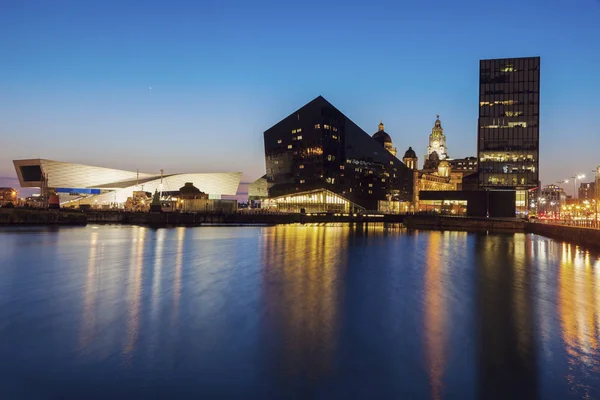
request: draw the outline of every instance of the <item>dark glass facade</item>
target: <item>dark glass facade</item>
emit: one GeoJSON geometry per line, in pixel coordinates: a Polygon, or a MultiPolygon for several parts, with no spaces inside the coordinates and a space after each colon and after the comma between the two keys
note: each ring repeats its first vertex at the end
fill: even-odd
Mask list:
{"type": "Polygon", "coordinates": [[[325,99],[320,96],[264,132],[265,157],[266,161],[266,178],[269,185],[268,193],[270,198],[309,192],[322,189],[332,192],[367,210],[377,210],[379,200],[411,201],[412,197],[412,171],[325,99]]]}
{"type": "Polygon", "coordinates": [[[480,67],[478,145],[478,155],[479,187],[486,189],[509,189],[525,191],[537,188],[539,179],[539,133],[540,57],[525,58],[480,60],[480,67]]]}

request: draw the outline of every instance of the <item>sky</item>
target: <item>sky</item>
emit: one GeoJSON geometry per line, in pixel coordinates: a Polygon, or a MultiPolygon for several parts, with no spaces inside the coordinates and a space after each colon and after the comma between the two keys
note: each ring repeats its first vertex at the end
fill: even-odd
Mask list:
{"type": "Polygon", "coordinates": [[[540,177],[544,185],[584,172],[591,181],[593,168],[600,164],[600,23],[600,0],[506,0],[502,2],[409,0],[405,1],[258,0],[130,1],[0,0],[0,182],[14,182],[13,159],[43,158],[154,173],[244,171],[243,182],[251,182],[265,173],[263,132],[320,94],[370,134],[382,119],[401,155],[411,145],[422,162],[435,118],[439,114],[446,134],[449,157],[455,158],[476,155],[479,60],[489,58],[541,56],[540,177]]]}

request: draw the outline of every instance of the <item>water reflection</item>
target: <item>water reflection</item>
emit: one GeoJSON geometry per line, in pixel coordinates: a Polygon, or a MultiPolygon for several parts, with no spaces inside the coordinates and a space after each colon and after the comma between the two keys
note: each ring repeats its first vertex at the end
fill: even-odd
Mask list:
{"type": "Polygon", "coordinates": [[[129,266],[128,289],[128,320],[126,338],[124,345],[123,353],[126,355],[130,354],[134,349],[139,336],[141,306],[140,302],[142,290],[142,275],[144,264],[144,247],[146,228],[140,227],[132,231],[132,240],[134,244],[132,248],[129,266]]]}
{"type": "Polygon", "coordinates": [[[531,247],[528,242],[529,238],[521,233],[510,236],[498,235],[478,235],[476,243],[477,264],[475,273],[477,277],[477,347],[479,368],[477,372],[479,376],[478,397],[484,399],[500,399],[515,398],[532,399],[538,397],[538,390],[532,290],[531,247]]]}
{"type": "Polygon", "coordinates": [[[175,328],[179,322],[179,308],[181,293],[181,285],[183,261],[184,249],[184,244],[186,232],[186,228],[181,227],[177,229],[177,246],[173,282],[173,302],[172,319],[171,323],[175,328]]]}
{"type": "Polygon", "coordinates": [[[331,226],[286,226],[251,228],[185,228],[152,230],[138,227],[103,227],[53,231],[31,230],[9,235],[0,233],[0,338],[0,387],[23,384],[33,376],[50,376],[33,382],[50,398],[85,398],[92,387],[103,399],[140,391],[141,397],[208,398],[228,390],[229,398],[519,398],[600,398],[600,259],[581,248],[531,235],[497,235],[405,231],[385,224],[331,226]],[[65,378],[78,383],[67,388],[75,395],[65,396],[65,378]]]}
{"type": "Polygon", "coordinates": [[[576,246],[563,243],[562,253],[558,281],[558,310],[560,318],[561,334],[566,352],[568,365],[568,371],[566,378],[573,392],[577,393],[586,398],[594,397],[591,386],[580,383],[578,377],[583,373],[600,372],[598,361],[600,354],[600,296],[597,292],[600,287],[600,273],[598,265],[592,266],[590,252],[581,250],[576,246]]]}
{"type": "Polygon", "coordinates": [[[447,265],[442,258],[441,250],[442,248],[442,232],[431,232],[427,246],[425,285],[425,336],[427,357],[427,361],[431,391],[431,396],[434,400],[442,398],[443,388],[443,378],[446,365],[446,338],[447,326],[445,306],[444,302],[445,298],[445,284],[446,280],[442,275],[442,269],[447,265]]]}
{"type": "Polygon", "coordinates": [[[339,278],[342,266],[346,263],[346,250],[349,231],[349,227],[289,226],[277,226],[263,236],[262,249],[263,268],[266,306],[271,320],[278,327],[265,327],[282,333],[280,337],[274,338],[280,348],[277,352],[282,359],[278,360],[277,364],[281,363],[281,372],[288,377],[300,375],[308,377],[318,376],[331,370],[333,353],[337,342],[339,312],[338,308],[340,295],[339,278]]]}
{"type": "Polygon", "coordinates": [[[95,303],[97,290],[96,283],[98,271],[96,269],[98,241],[98,232],[95,231],[90,234],[89,252],[86,276],[86,282],[84,288],[83,300],[84,298],[82,321],[82,325],[79,342],[79,349],[83,352],[87,349],[90,343],[94,338],[96,322],[96,316],[95,303]]]}

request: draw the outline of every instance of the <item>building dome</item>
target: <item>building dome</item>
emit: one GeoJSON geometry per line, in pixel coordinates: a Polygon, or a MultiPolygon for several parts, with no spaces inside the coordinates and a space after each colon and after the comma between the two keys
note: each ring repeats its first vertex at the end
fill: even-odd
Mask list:
{"type": "Polygon", "coordinates": [[[409,147],[407,151],[405,152],[404,157],[405,158],[415,158],[417,157],[415,151],[411,148],[413,147],[409,147]]]}
{"type": "Polygon", "coordinates": [[[381,144],[388,143],[392,143],[392,140],[389,134],[388,135],[385,131],[381,130],[372,135],[372,138],[377,141],[381,144]]]}

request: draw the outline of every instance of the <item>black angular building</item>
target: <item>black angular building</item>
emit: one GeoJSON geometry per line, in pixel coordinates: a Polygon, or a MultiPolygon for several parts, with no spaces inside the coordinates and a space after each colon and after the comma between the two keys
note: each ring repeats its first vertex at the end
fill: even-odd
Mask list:
{"type": "Polygon", "coordinates": [[[516,190],[516,212],[525,212],[530,198],[539,186],[539,151],[540,57],[535,57],[523,58],[480,60],[479,110],[478,131],[478,184],[480,189],[516,190]]]}
{"type": "Polygon", "coordinates": [[[309,212],[323,211],[348,212],[355,210],[378,210],[381,202],[410,202],[412,198],[412,171],[380,144],[321,96],[319,96],[272,127],[264,132],[266,176],[270,201],[281,211],[299,212],[303,210],[309,212]]]}

